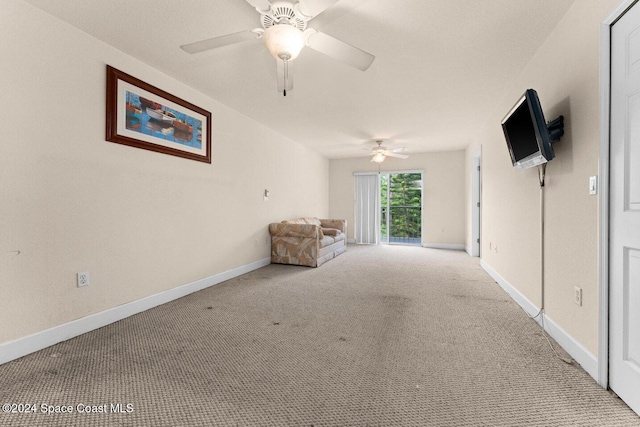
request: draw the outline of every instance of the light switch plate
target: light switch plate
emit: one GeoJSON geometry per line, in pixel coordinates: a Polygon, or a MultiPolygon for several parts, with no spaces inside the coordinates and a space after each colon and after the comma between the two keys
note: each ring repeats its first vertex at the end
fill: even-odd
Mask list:
{"type": "Polygon", "coordinates": [[[582,290],[580,287],[574,286],[574,301],[578,306],[582,306],[582,290]]]}
{"type": "Polygon", "coordinates": [[[589,180],[589,194],[592,195],[596,195],[597,193],[597,176],[591,176],[589,180]]]}

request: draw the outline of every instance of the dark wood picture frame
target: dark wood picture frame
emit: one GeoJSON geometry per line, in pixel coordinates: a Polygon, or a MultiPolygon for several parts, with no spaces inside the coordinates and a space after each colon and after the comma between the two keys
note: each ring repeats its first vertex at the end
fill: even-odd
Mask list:
{"type": "Polygon", "coordinates": [[[198,161],[211,163],[211,113],[184,100],[119,70],[107,65],[106,112],[106,140],[112,142],[198,161]]]}

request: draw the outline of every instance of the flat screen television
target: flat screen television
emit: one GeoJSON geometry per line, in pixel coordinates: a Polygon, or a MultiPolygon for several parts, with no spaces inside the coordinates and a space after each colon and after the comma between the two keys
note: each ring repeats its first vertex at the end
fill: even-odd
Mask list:
{"type": "Polygon", "coordinates": [[[547,125],[537,94],[534,89],[528,89],[508,113],[502,121],[502,127],[508,147],[513,165],[516,169],[524,169],[548,162],[555,157],[552,143],[560,139],[563,132],[563,120],[562,116],[547,125]]]}

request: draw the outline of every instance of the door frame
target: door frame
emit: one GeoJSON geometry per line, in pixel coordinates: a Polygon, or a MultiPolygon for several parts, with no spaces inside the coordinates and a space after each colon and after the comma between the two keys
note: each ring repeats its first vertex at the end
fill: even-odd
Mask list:
{"type": "Polygon", "coordinates": [[[609,234],[610,220],[609,216],[610,198],[609,178],[610,164],[610,130],[611,60],[611,28],[626,11],[636,4],[640,0],[621,0],[618,5],[600,25],[600,136],[599,159],[599,187],[598,191],[599,217],[598,249],[599,253],[599,296],[598,351],[598,376],[595,381],[602,387],[608,389],[609,353],[609,234]]]}
{"type": "Polygon", "coordinates": [[[469,255],[473,257],[481,257],[481,243],[480,245],[481,234],[482,186],[482,146],[478,146],[471,159],[471,234],[472,241],[468,251],[469,255]]]}

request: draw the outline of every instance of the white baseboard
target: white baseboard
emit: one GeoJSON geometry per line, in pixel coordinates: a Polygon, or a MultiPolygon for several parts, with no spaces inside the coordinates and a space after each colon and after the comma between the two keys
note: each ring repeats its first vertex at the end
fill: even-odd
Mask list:
{"type": "Polygon", "coordinates": [[[250,272],[270,264],[270,258],[265,258],[249,264],[239,267],[143,298],[97,313],[20,338],[0,344],[0,365],[40,350],[131,316],[190,294],[250,272]]]}
{"type": "Polygon", "coordinates": [[[457,250],[465,250],[465,245],[463,244],[458,244],[436,243],[422,243],[421,247],[428,248],[438,249],[457,250]]]}
{"type": "MultiPolygon", "coordinates": [[[[531,316],[535,316],[539,311],[540,309],[509,283],[499,274],[494,270],[483,260],[481,260],[480,265],[501,287],[515,302],[519,304],[522,309],[531,316]]],[[[541,319],[539,315],[538,317],[534,319],[537,323],[541,325],[541,319]]]]}
{"type": "Polygon", "coordinates": [[[544,328],[547,333],[556,340],[556,341],[597,383],[599,374],[597,357],[571,336],[552,319],[547,315],[544,316],[544,328]]]}
{"type": "MultiPolygon", "coordinates": [[[[599,374],[597,357],[576,340],[545,313],[534,319],[540,326],[544,326],[544,330],[597,382],[599,374]]],[[[540,309],[509,283],[483,260],[481,260],[480,265],[501,287],[521,308],[531,316],[535,316],[540,309]]]]}
{"type": "Polygon", "coordinates": [[[480,258],[480,255],[474,255],[473,252],[473,247],[465,246],[465,251],[470,257],[479,258],[480,258]]]}
{"type": "Polygon", "coordinates": [[[347,239],[347,243],[350,244],[356,244],[356,239],[347,239]]]}

